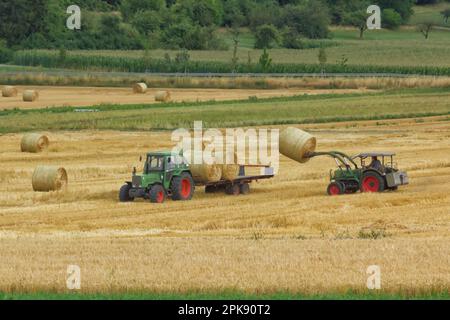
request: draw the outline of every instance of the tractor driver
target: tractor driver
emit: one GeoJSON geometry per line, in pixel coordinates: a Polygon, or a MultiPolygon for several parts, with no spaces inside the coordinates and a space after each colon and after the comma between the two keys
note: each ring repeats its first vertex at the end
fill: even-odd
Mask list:
{"type": "Polygon", "coordinates": [[[383,169],[383,167],[381,163],[378,159],[377,156],[373,156],[372,159],[371,163],[369,164],[369,168],[370,168],[374,169],[378,171],[382,171],[383,169]]]}

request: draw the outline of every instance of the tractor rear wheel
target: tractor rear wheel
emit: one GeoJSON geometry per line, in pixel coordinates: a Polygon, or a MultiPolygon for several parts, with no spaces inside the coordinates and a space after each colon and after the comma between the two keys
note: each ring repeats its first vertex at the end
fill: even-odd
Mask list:
{"type": "Polygon", "coordinates": [[[363,175],[361,185],[361,191],[364,192],[380,192],[384,191],[385,187],[385,185],[383,177],[379,174],[373,171],[368,171],[363,173],[363,175]]]}
{"type": "Polygon", "coordinates": [[[181,175],[173,178],[172,183],[171,189],[172,191],[172,199],[175,200],[183,200],[183,201],[192,199],[195,187],[195,185],[192,177],[189,173],[185,172],[184,171],[181,175]]]}
{"type": "Polygon", "coordinates": [[[162,203],[164,202],[166,197],[166,193],[164,187],[161,185],[155,185],[153,186],[152,186],[149,193],[150,201],[153,203],[162,203]]]}
{"type": "Polygon", "coordinates": [[[132,187],[128,184],[124,184],[120,189],[119,194],[119,198],[120,202],[129,202],[134,200],[134,198],[130,197],[129,192],[131,188],[132,187]]]}
{"type": "Polygon", "coordinates": [[[230,184],[226,186],[225,190],[226,194],[231,195],[239,195],[240,193],[240,186],[237,184],[230,184]]]}
{"type": "Polygon", "coordinates": [[[345,192],[343,184],[342,184],[338,182],[333,182],[331,183],[330,183],[327,189],[327,193],[332,196],[339,195],[343,194],[345,192]]]}

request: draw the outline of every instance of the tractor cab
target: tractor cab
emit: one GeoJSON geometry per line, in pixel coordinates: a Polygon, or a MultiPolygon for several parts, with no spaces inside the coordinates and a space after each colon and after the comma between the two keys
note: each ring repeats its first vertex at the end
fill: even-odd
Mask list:
{"type": "Polygon", "coordinates": [[[366,153],[361,153],[356,155],[352,157],[352,160],[359,159],[361,169],[371,169],[379,171],[382,174],[390,172],[397,170],[397,165],[394,160],[395,153],[389,152],[370,152],[366,153]]]}
{"type": "Polygon", "coordinates": [[[133,170],[132,180],[127,182],[121,189],[119,193],[119,199],[123,202],[131,201],[137,198],[141,198],[148,199],[152,202],[162,203],[166,197],[172,197],[173,200],[191,200],[195,187],[187,160],[182,155],[171,152],[153,152],[147,154],[142,174],[138,175],[135,167],[133,170]]]}

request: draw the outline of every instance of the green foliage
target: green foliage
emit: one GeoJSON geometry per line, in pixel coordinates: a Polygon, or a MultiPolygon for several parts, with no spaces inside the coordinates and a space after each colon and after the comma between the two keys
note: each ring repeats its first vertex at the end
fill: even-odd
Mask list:
{"type": "Polygon", "coordinates": [[[450,17],[450,8],[446,9],[441,12],[442,17],[443,15],[444,20],[445,24],[446,22],[447,24],[450,17]]]}
{"type": "Polygon", "coordinates": [[[359,29],[359,35],[360,39],[362,39],[365,31],[367,30],[367,21],[368,15],[366,11],[364,10],[360,10],[349,14],[345,16],[344,21],[344,23],[355,27],[359,29]]]}
{"type": "Polygon", "coordinates": [[[396,29],[400,26],[402,22],[402,18],[399,13],[398,13],[393,9],[384,9],[382,12],[382,26],[385,28],[392,29],[396,29]]]}
{"type": "Polygon", "coordinates": [[[406,23],[412,15],[413,13],[413,5],[415,4],[416,0],[378,0],[377,3],[381,8],[382,9],[387,9],[389,8],[394,10],[398,13],[399,13],[402,19],[402,23],[406,23]]]}
{"type": "Polygon", "coordinates": [[[149,35],[155,32],[159,31],[162,23],[161,15],[157,11],[151,10],[147,10],[145,11],[140,11],[133,16],[131,20],[131,24],[135,27],[137,31],[144,35],[149,35]]]}
{"type": "MultiPolygon", "coordinates": [[[[142,58],[137,58],[122,56],[102,56],[74,54],[68,54],[63,67],[70,69],[85,70],[94,69],[106,71],[139,72],[185,72],[185,66],[178,63],[169,64],[163,59],[152,59],[149,66],[142,58]]],[[[366,65],[343,65],[339,63],[335,64],[327,64],[327,73],[387,73],[406,74],[429,75],[443,75],[450,76],[450,67],[434,67],[421,65],[413,66],[366,65]]],[[[269,65],[265,62],[263,64],[243,63],[236,64],[236,71],[242,73],[258,73],[262,72],[279,73],[321,73],[321,66],[316,64],[288,63],[271,63],[269,65]]],[[[50,68],[59,68],[57,54],[37,51],[19,51],[15,53],[12,61],[15,65],[32,66],[40,66],[50,68]]],[[[186,67],[188,72],[219,73],[226,73],[233,69],[230,62],[208,61],[196,61],[190,60],[186,67]]],[[[266,56],[263,61],[267,61],[266,56]]],[[[264,55],[268,55],[267,51],[264,55]]]]}
{"type": "Polygon", "coordinates": [[[267,48],[271,48],[275,45],[277,45],[279,41],[279,33],[275,26],[266,24],[267,25],[262,25],[257,27],[254,34],[256,39],[255,44],[255,48],[260,49],[267,48]]]}
{"type": "Polygon", "coordinates": [[[324,47],[321,47],[319,50],[318,59],[319,63],[323,69],[325,65],[327,62],[327,56],[326,51],[324,47]]]}
{"type": "Polygon", "coordinates": [[[279,24],[281,26],[286,26],[295,31],[296,34],[300,34],[308,38],[315,39],[322,38],[326,38],[329,36],[329,32],[328,28],[330,23],[329,13],[327,7],[323,5],[321,1],[309,1],[304,4],[295,6],[289,4],[283,8],[279,24]]]}
{"type": "Polygon", "coordinates": [[[48,31],[46,25],[45,25],[48,6],[48,1],[44,0],[37,0],[33,1],[23,0],[17,0],[13,1],[0,1],[0,37],[7,41],[8,46],[18,45],[30,35],[37,33],[45,33],[48,31]]]}
{"type": "Polygon", "coordinates": [[[126,21],[130,20],[135,14],[141,11],[158,11],[165,7],[165,0],[122,0],[122,3],[120,7],[121,12],[123,16],[126,21]]]}
{"type": "Polygon", "coordinates": [[[216,25],[221,25],[223,17],[223,8],[221,2],[218,0],[178,0],[172,8],[172,13],[178,17],[186,17],[190,19],[193,23],[204,27],[216,25]]]}
{"type": "Polygon", "coordinates": [[[265,47],[263,51],[263,52],[259,59],[259,64],[261,67],[263,72],[267,72],[271,66],[272,64],[272,60],[269,55],[265,47]]]}
{"type": "Polygon", "coordinates": [[[1,39],[0,40],[0,63],[6,63],[11,61],[13,57],[13,51],[7,47],[6,41],[1,39]]]}

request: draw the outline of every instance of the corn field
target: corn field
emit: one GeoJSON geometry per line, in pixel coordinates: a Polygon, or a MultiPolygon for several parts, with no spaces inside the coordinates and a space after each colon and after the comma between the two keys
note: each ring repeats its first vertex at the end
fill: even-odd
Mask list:
{"type": "Polygon", "coordinates": [[[58,53],[50,52],[31,51],[20,51],[15,53],[12,64],[24,66],[40,66],[48,68],[65,68],[70,69],[108,71],[131,72],[157,72],[178,73],[183,72],[206,73],[229,73],[234,71],[238,73],[325,73],[383,73],[429,75],[450,76],[450,67],[412,66],[390,66],[356,65],[328,64],[323,67],[318,64],[305,64],[279,63],[263,66],[257,63],[239,63],[234,67],[231,62],[207,61],[190,61],[184,62],[168,61],[163,59],[147,58],[98,56],[93,55],[89,56],[77,54],[68,54],[64,58],[60,58],[58,53]]]}

